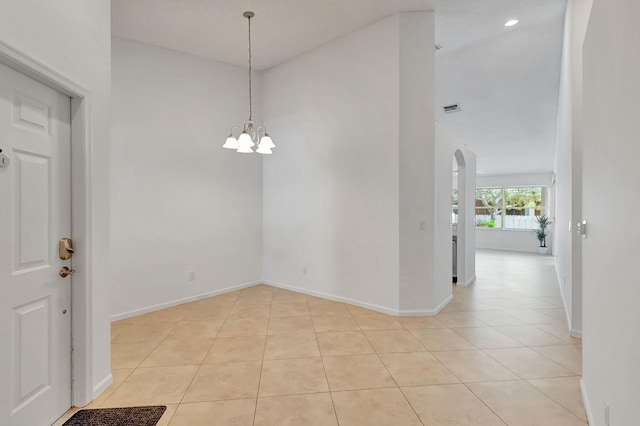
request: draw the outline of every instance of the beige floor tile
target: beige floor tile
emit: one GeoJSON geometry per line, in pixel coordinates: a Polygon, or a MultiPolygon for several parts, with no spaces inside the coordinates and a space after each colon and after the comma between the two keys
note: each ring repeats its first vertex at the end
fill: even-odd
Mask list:
{"type": "Polygon", "coordinates": [[[350,314],[330,315],[325,315],[321,314],[317,315],[313,314],[312,316],[314,328],[316,332],[352,331],[357,330],[359,332],[360,328],[356,322],[350,314]]]}
{"type": "Polygon", "coordinates": [[[347,309],[348,309],[351,314],[374,314],[379,313],[379,312],[363,307],[350,304],[346,304],[347,309]]]}
{"type": "Polygon", "coordinates": [[[148,357],[142,362],[141,367],[163,367],[185,365],[197,365],[202,363],[214,339],[193,339],[191,340],[166,340],[160,343],[148,357]]]}
{"type": "Polygon", "coordinates": [[[558,403],[578,417],[586,423],[587,419],[583,403],[580,387],[580,377],[564,377],[560,378],[536,379],[527,381],[546,395],[558,403]]]}
{"type": "Polygon", "coordinates": [[[337,392],[332,393],[335,408],[340,426],[418,426],[422,424],[414,411],[398,388],[390,388],[386,389],[379,389],[337,392]]]}
{"type": "Polygon", "coordinates": [[[179,403],[197,371],[198,366],[179,366],[177,367],[161,367],[139,368],[134,371],[130,375],[105,402],[102,407],[134,406],[139,405],[159,405],[179,403]]]}
{"type": "Polygon", "coordinates": [[[500,311],[490,310],[492,311],[475,311],[470,313],[473,317],[481,321],[489,326],[521,325],[525,324],[523,321],[517,318],[500,311]]]}
{"type": "Polygon", "coordinates": [[[273,304],[288,303],[307,303],[307,296],[304,294],[291,291],[281,290],[276,289],[273,293],[273,297],[272,302],[273,304]]]}
{"type": "Polygon", "coordinates": [[[332,391],[363,389],[391,387],[397,386],[384,365],[376,355],[370,355],[354,355],[323,357],[324,366],[329,386],[332,391]]]}
{"type": "Polygon", "coordinates": [[[204,339],[212,339],[216,337],[219,330],[222,326],[223,322],[222,320],[218,320],[214,321],[184,321],[178,322],[171,332],[167,336],[164,340],[181,340],[204,339]]]}
{"type": "Polygon", "coordinates": [[[468,385],[472,392],[477,396],[510,426],[548,426],[552,425],[573,426],[584,426],[585,423],[561,406],[540,392],[534,387],[524,381],[513,381],[515,382],[479,383],[468,385]]]}
{"type": "Polygon", "coordinates": [[[150,353],[154,350],[158,343],[154,342],[128,342],[124,343],[111,343],[111,365],[113,369],[128,368],[135,368],[139,366],[150,353]]]}
{"type": "Polygon", "coordinates": [[[511,309],[507,308],[502,311],[507,314],[519,319],[527,324],[538,324],[557,323],[556,319],[550,316],[540,312],[536,310],[522,309],[511,309]]]}
{"type": "Polygon", "coordinates": [[[459,379],[436,358],[430,352],[416,352],[414,353],[404,353],[382,354],[379,355],[382,361],[396,382],[400,386],[410,386],[459,383],[459,379]]]}
{"type": "Polygon", "coordinates": [[[576,375],[571,371],[529,348],[511,348],[509,349],[492,349],[484,350],[484,352],[509,369],[524,379],[570,376],[576,375]]]}
{"type": "Polygon", "coordinates": [[[148,323],[171,322],[178,322],[183,320],[186,314],[186,310],[181,305],[176,306],[148,313],[140,316],[139,323],[148,323]]]}
{"type": "Polygon", "coordinates": [[[411,332],[426,349],[430,351],[459,350],[476,349],[476,347],[452,330],[450,329],[423,329],[419,330],[411,330],[411,332]]]}
{"type": "Polygon", "coordinates": [[[389,315],[377,313],[372,313],[364,314],[358,313],[360,314],[353,314],[353,317],[356,321],[362,330],[379,330],[400,329],[404,328],[397,319],[389,315]]]}
{"type": "Polygon", "coordinates": [[[260,384],[259,397],[287,395],[326,392],[329,390],[321,358],[305,358],[303,359],[269,360],[264,361],[260,384]]]}
{"type": "Polygon", "coordinates": [[[374,349],[378,353],[407,352],[413,352],[426,351],[426,350],[411,333],[406,330],[370,330],[364,332],[367,338],[374,349]]]}
{"type": "Polygon", "coordinates": [[[267,334],[271,335],[288,334],[310,333],[314,333],[315,330],[310,315],[305,316],[283,317],[270,318],[267,334]]]}
{"type": "Polygon", "coordinates": [[[240,294],[234,292],[221,295],[198,300],[199,301],[194,302],[194,307],[201,308],[217,308],[225,306],[229,308],[234,304],[240,294]]]}
{"type": "Polygon", "coordinates": [[[89,404],[85,408],[87,409],[100,408],[102,405],[113,393],[130,375],[135,369],[129,368],[124,369],[112,369],[113,383],[106,389],[95,399],[89,404]]]}
{"type": "Polygon", "coordinates": [[[266,337],[264,336],[244,336],[240,337],[228,337],[215,339],[209,351],[204,360],[204,363],[220,363],[250,361],[260,361],[263,359],[266,337]]]}
{"type": "Polygon", "coordinates": [[[143,323],[136,323],[121,332],[117,337],[113,339],[113,343],[138,342],[153,342],[158,343],[166,337],[173,329],[177,324],[174,322],[151,323],[145,322],[143,323]]]}
{"type": "Polygon", "coordinates": [[[195,402],[250,398],[255,398],[257,394],[261,370],[261,362],[238,362],[236,363],[227,363],[205,364],[201,366],[183,399],[183,402],[195,402]]]}
{"type": "Polygon", "coordinates": [[[463,384],[453,384],[451,385],[439,385],[401,388],[404,394],[417,413],[424,424],[431,426],[506,426],[503,422],[463,384]]]}
{"type": "Polygon", "coordinates": [[[446,312],[444,313],[439,313],[436,317],[439,321],[450,327],[480,327],[488,325],[466,312],[446,312]]]}
{"type": "Polygon", "coordinates": [[[267,304],[259,304],[255,305],[251,304],[237,304],[232,307],[227,318],[228,320],[251,319],[267,320],[270,315],[271,305],[267,304]]]}
{"type": "Polygon", "coordinates": [[[311,394],[259,398],[257,404],[255,420],[255,426],[338,426],[331,396],[329,393],[311,394]]]}
{"type": "Polygon", "coordinates": [[[578,375],[582,375],[582,347],[578,345],[562,345],[558,346],[530,347],[535,351],[542,354],[548,358],[569,369],[578,375]]]}
{"type": "Polygon", "coordinates": [[[253,422],[256,400],[254,399],[239,399],[236,400],[190,403],[181,404],[176,411],[170,423],[170,426],[209,426],[213,425],[236,426],[252,426],[253,422]]]}
{"type": "Polygon", "coordinates": [[[265,319],[239,319],[235,320],[226,320],[223,325],[218,334],[218,337],[229,337],[252,336],[266,335],[269,321],[265,319]]]}
{"type": "Polygon", "coordinates": [[[346,355],[365,354],[375,353],[369,342],[362,331],[352,331],[350,332],[339,332],[317,333],[316,335],[322,356],[346,355]]]}
{"type": "Polygon", "coordinates": [[[118,321],[119,322],[115,322],[111,323],[111,340],[113,341],[117,336],[130,327],[133,323],[125,323],[118,321]]]}
{"type": "Polygon", "coordinates": [[[302,303],[273,303],[271,306],[271,318],[293,317],[300,316],[305,316],[309,317],[310,315],[308,304],[306,302],[302,303]]]}
{"type": "Polygon", "coordinates": [[[270,305],[272,302],[273,295],[268,293],[243,293],[236,299],[236,305],[247,304],[265,304],[270,305]]]}
{"type": "Polygon", "coordinates": [[[322,299],[314,298],[308,298],[309,309],[312,315],[321,315],[338,316],[342,315],[350,316],[351,314],[346,304],[341,303],[322,299]]]}
{"type": "Polygon", "coordinates": [[[481,349],[503,348],[522,347],[523,345],[492,327],[475,327],[471,328],[457,328],[453,329],[456,333],[477,347],[481,349]]]}
{"type": "Polygon", "coordinates": [[[154,426],[168,426],[178,407],[178,404],[166,404],[166,409],[162,416],[159,420],[157,424],[154,426]]]}
{"type": "Polygon", "coordinates": [[[555,322],[557,323],[540,324],[536,324],[536,327],[548,333],[553,335],[561,340],[565,343],[575,344],[579,345],[582,344],[582,339],[571,336],[566,322],[555,322]]]}
{"type": "Polygon", "coordinates": [[[225,320],[231,310],[232,306],[230,305],[198,305],[198,306],[188,311],[185,316],[183,320],[208,321],[216,321],[225,320]]]}
{"type": "Polygon", "coordinates": [[[456,351],[434,352],[433,354],[454,374],[463,382],[474,382],[493,381],[516,380],[520,378],[483,352],[479,350],[471,350],[469,351],[456,351]]]}
{"type": "Polygon", "coordinates": [[[501,326],[495,327],[497,330],[519,342],[527,346],[536,346],[555,345],[564,344],[561,340],[550,334],[543,331],[538,328],[531,325],[523,325],[519,326],[501,326]]]}
{"type": "Polygon", "coordinates": [[[415,329],[438,328],[447,328],[448,326],[441,322],[435,317],[399,317],[398,320],[405,328],[410,329],[415,329]]]}
{"type": "Polygon", "coordinates": [[[264,359],[277,359],[319,357],[320,355],[315,334],[285,334],[281,335],[273,335],[267,336],[264,359]]]}

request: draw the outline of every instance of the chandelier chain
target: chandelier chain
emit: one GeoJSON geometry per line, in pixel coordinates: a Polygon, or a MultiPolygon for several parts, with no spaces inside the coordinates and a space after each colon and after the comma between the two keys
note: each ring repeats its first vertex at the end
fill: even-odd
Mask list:
{"type": "Polygon", "coordinates": [[[251,16],[247,17],[248,21],[248,42],[249,50],[248,54],[249,70],[249,95],[250,109],[250,113],[249,120],[252,121],[252,67],[251,44],[251,16]]]}

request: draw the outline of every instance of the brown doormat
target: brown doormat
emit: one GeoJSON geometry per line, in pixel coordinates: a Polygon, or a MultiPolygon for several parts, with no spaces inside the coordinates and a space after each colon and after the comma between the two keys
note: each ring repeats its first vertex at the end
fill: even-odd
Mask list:
{"type": "Polygon", "coordinates": [[[146,406],[144,407],[109,408],[103,409],[91,409],[81,410],[77,412],[68,420],[62,426],[155,426],[163,414],[167,406],[146,406]]]}

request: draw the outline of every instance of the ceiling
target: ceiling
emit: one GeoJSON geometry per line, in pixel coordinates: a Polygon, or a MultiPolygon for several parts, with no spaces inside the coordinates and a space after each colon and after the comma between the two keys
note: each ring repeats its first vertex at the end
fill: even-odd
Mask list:
{"type": "Polygon", "coordinates": [[[437,120],[453,138],[476,152],[479,172],[487,174],[552,172],[559,85],[563,22],[566,0],[262,0],[112,0],[112,28],[114,35],[246,67],[246,24],[241,12],[252,9],[257,15],[252,21],[253,65],[258,69],[269,68],[364,26],[401,11],[436,10],[436,42],[443,47],[436,53],[437,107],[454,103],[461,105],[462,112],[445,115],[441,108],[437,109],[437,120]],[[503,23],[512,18],[520,19],[520,24],[506,29],[503,23]]]}

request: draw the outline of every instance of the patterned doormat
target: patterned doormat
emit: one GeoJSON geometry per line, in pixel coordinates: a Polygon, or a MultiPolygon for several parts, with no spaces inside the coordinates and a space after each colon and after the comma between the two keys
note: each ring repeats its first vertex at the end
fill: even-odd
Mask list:
{"type": "Polygon", "coordinates": [[[81,410],[77,412],[68,420],[62,426],[155,426],[163,414],[167,406],[146,406],[144,407],[134,407],[81,410]]]}

